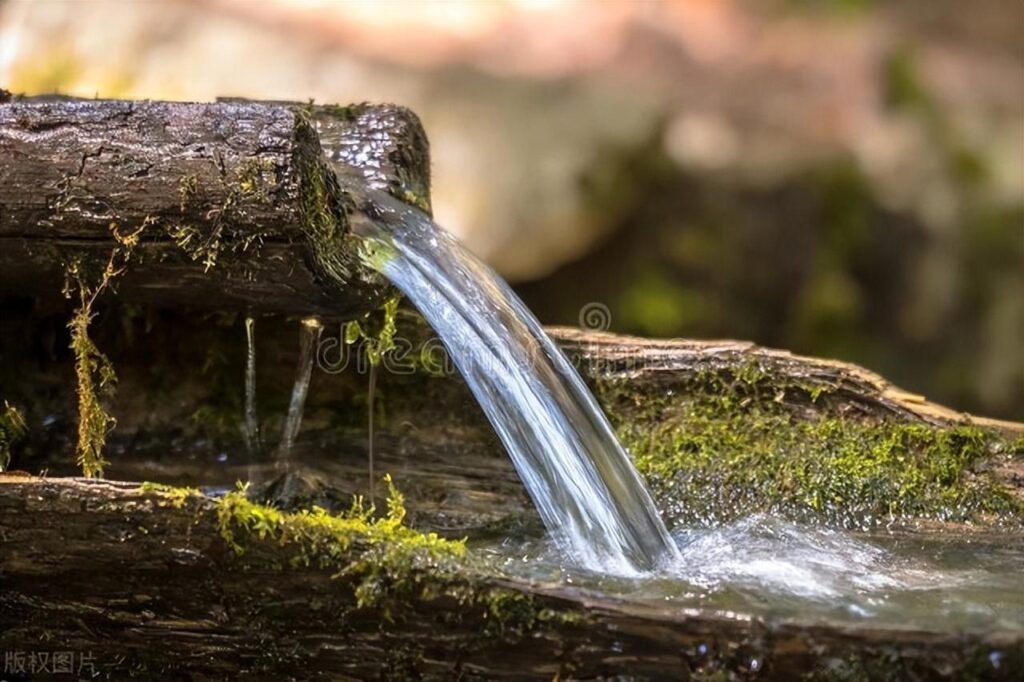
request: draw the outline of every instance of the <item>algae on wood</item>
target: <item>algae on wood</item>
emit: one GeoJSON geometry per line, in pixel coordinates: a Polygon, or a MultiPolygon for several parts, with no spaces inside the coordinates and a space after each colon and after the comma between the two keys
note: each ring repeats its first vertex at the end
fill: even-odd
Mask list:
{"type": "Polygon", "coordinates": [[[290,515],[234,497],[219,502],[192,491],[149,485],[0,475],[0,527],[6,539],[0,550],[6,589],[0,593],[0,648],[33,651],[43,636],[92,654],[100,673],[116,676],[272,676],[279,679],[386,678],[542,679],[629,676],[648,678],[794,679],[811,670],[827,679],[859,674],[876,679],[932,678],[953,670],[1003,680],[1024,662],[1024,640],[1002,633],[949,635],[906,629],[894,630],[778,622],[713,612],[675,610],[631,604],[570,586],[539,584],[496,577],[485,564],[455,545],[403,527],[397,500],[388,517],[374,521],[360,515],[337,517],[315,510],[290,515]],[[998,655],[1002,666],[993,670],[992,656],[998,655]]]}

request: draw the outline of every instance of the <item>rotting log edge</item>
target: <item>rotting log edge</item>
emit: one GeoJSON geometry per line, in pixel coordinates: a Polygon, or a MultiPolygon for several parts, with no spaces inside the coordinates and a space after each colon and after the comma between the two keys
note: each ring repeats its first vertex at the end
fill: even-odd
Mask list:
{"type": "Polygon", "coordinates": [[[651,339],[566,327],[549,327],[548,331],[585,372],[599,378],[626,377],[646,390],[664,382],[678,382],[705,372],[720,372],[752,362],[770,376],[828,389],[830,400],[841,402],[846,409],[856,410],[873,419],[893,418],[903,421],[915,421],[935,426],[945,426],[966,422],[1012,437],[1024,436],[1024,423],[993,419],[957,411],[930,401],[923,396],[900,389],[881,376],[858,365],[836,360],[803,356],[787,351],[763,347],[751,342],[732,340],[651,339]]]}
{"type": "Polygon", "coordinates": [[[942,634],[906,629],[871,629],[815,623],[775,622],[735,614],[642,607],[573,588],[494,578],[468,569],[464,574],[419,574],[416,590],[388,610],[356,607],[351,583],[327,570],[288,566],[288,548],[252,538],[245,554],[236,557],[220,534],[215,501],[198,495],[182,500],[129,483],[24,477],[0,475],[0,569],[5,577],[0,599],[0,648],[9,651],[70,650],[89,653],[101,675],[155,677],[175,674],[225,680],[244,674],[259,679],[328,679],[409,678],[523,679],[584,678],[630,675],[648,679],[675,679],[699,672],[727,671],[737,679],[786,679],[815,669],[826,675],[837,666],[884,673],[886,679],[935,679],[953,672],[973,673],[981,679],[1011,679],[1024,662],[1024,640],[1017,634],[999,632],[942,634]],[[989,662],[993,654],[1000,656],[998,669],[989,662]]]}
{"type": "Polygon", "coordinates": [[[62,288],[65,265],[71,257],[103,263],[114,246],[111,224],[126,233],[146,225],[129,269],[116,285],[126,299],[162,304],[347,318],[377,307],[391,289],[383,279],[359,265],[347,235],[346,190],[337,183],[327,161],[344,162],[359,181],[429,209],[429,166],[427,141],[417,117],[407,109],[390,105],[318,106],[294,103],[234,100],[204,103],[16,98],[0,104],[0,290],[57,296],[62,288]]]}

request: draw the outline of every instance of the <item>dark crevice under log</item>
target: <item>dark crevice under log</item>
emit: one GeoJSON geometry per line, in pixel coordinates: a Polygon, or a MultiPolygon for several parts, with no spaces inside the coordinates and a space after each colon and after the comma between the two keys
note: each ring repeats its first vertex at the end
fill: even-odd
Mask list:
{"type": "Polygon", "coordinates": [[[66,264],[72,259],[104,263],[114,245],[111,224],[125,234],[144,226],[141,244],[134,250],[131,267],[117,285],[128,299],[167,305],[348,317],[374,308],[388,291],[387,283],[358,264],[350,241],[345,213],[351,201],[335,180],[327,161],[345,164],[358,183],[389,191],[429,209],[429,164],[426,138],[414,114],[397,106],[320,106],[233,100],[207,104],[136,101],[71,100],[63,98],[14,98],[0,105],[0,289],[59,296],[66,264]]]}

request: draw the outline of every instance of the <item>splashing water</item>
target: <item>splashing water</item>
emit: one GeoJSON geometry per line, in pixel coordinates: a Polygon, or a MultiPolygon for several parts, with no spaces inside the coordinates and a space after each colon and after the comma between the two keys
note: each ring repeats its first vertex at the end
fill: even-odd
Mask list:
{"type": "Polygon", "coordinates": [[[484,540],[476,549],[497,559],[499,570],[510,576],[545,582],[558,582],[669,610],[695,608],[781,619],[947,630],[1024,632],[1024,593],[1021,589],[1020,567],[1024,561],[1024,545],[1003,535],[948,538],[884,532],[858,533],[800,525],[759,514],[720,527],[677,529],[674,537],[680,548],[679,559],[657,572],[635,577],[608,576],[565,565],[558,547],[545,540],[505,539],[499,544],[484,540]]]}
{"type": "Polygon", "coordinates": [[[352,217],[353,231],[363,239],[362,252],[367,263],[391,280],[413,302],[442,340],[507,450],[523,482],[559,547],[581,566],[610,573],[629,574],[652,569],[674,559],[678,553],[642,481],[614,435],[610,425],[575,369],[505,282],[420,211],[379,192],[369,192],[363,212],[352,217]]]}

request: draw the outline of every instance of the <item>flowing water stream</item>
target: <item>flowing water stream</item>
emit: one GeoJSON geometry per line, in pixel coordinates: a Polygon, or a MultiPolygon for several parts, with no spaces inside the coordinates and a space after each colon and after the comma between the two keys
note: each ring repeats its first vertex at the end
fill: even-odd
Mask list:
{"type": "Polygon", "coordinates": [[[616,574],[633,574],[673,563],[678,551],[636,470],[615,437],[609,423],[575,369],[508,285],[422,212],[381,192],[370,192],[364,211],[353,216],[353,229],[363,240],[361,251],[367,263],[390,279],[414,304],[439,336],[498,434],[547,527],[561,551],[585,568],[616,574]]]}
{"type": "Polygon", "coordinates": [[[544,539],[519,537],[498,542],[480,541],[473,546],[483,554],[493,557],[504,574],[544,582],[558,582],[672,610],[694,608],[730,613],[751,614],[773,619],[932,630],[1024,632],[1024,585],[1019,568],[1024,565],[1024,543],[1010,535],[935,537],[885,531],[855,534],[844,530],[810,527],[759,514],[718,528],[679,528],[672,534],[680,549],[679,560],[658,572],[633,577],[611,576],[565,565],[556,546],[544,539]]]}
{"type": "MultiPolygon", "coordinates": [[[[441,338],[505,446],[549,533],[545,538],[518,537],[473,543],[508,575],[569,584],[667,608],[697,608],[812,621],[862,623],[901,628],[1024,631],[1024,595],[1018,569],[1024,559],[1024,545],[966,539],[937,541],[885,533],[854,535],[844,531],[798,525],[760,515],[717,528],[677,528],[669,534],[641,480],[577,372],[507,285],[423,213],[382,193],[371,193],[352,221],[366,262],[389,278],[413,302],[441,338]]],[[[998,669],[1000,652],[990,663],[998,669]]]]}

